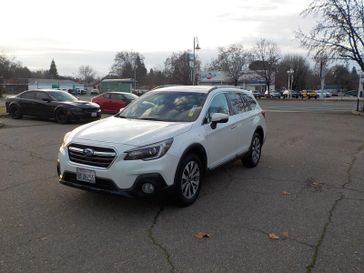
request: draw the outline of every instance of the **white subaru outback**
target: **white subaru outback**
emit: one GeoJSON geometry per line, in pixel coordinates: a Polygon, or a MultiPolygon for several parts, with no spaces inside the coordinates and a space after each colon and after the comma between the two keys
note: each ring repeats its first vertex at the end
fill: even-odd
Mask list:
{"type": "Polygon", "coordinates": [[[237,158],[241,158],[244,165],[248,167],[255,167],[259,162],[266,133],[265,115],[251,92],[231,87],[191,86],[174,86],[156,89],[147,93],[133,102],[114,116],[81,126],[66,134],[59,151],[57,169],[60,183],[78,188],[129,196],[147,196],[162,192],[173,192],[176,200],[182,205],[191,205],[199,195],[202,179],[205,172],[237,158]]]}

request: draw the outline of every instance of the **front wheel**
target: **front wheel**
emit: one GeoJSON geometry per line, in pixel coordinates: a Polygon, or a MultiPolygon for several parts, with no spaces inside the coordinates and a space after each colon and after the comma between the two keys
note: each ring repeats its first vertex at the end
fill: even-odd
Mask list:
{"type": "Polygon", "coordinates": [[[22,112],[19,106],[15,104],[13,105],[11,105],[9,110],[10,116],[14,119],[18,119],[22,118],[22,112]]]}
{"type": "Polygon", "coordinates": [[[242,159],[242,161],[243,165],[249,168],[252,168],[257,166],[260,160],[262,148],[262,138],[260,134],[256,132],[257,133],[254,133],[250,147],[248,152],[242,159]]]}
{"type": "Polygon", "coordinates": [[[58,109],[55,114],[55,119],[57,123],[64,124],[68,122],[68,118],[67,111],[64,109],[58,109]]]}
{"type": "Polygon", "coordinates": [[[177,170],[175,177],[176,196],[178,205],[184,206],[188,206],[194,203],[198,196],[200,191],[201,186],[202,172],[202,164],[198,156],[194,154],[190,154],[183,158],[178,165],[177,170]]]}

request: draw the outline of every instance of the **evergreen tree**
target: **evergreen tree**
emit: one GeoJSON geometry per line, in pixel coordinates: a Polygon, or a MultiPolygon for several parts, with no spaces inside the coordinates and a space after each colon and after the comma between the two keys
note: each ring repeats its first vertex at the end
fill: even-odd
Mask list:
{"type": "Polygon", "coordinates": [[[53,58],[50,66],[49,73],[50,78],[55,79],[57,79],[59,77],[56,65],[54,60],[53,58]]]}

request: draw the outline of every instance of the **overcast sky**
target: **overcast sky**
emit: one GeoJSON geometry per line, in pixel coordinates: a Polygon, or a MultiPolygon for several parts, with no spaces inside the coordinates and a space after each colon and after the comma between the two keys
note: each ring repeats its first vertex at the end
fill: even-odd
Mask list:
{"type": "Polygon", "coordinates": [[[236,0],[205,1],[187,0],[182,1],[164,0],[146,0],[118,1],[114,0],[90,1],[64,0],[60,1],[42,0],[2,0],[0,22],[0,52],[14,57],[31,69],[49,69],[52,58],[55,60],[59,73],[63,75],[76,75],[80,65],[90,65],[102,76],[108,72],[116,52],[125,50],[139,52],[145,56],[145,63],[148,68],[162,68],[165,59],[172,53],[192,49],[194,36],[198,37],[201,49],[197,52],[204,65],[216,56],[216,48],[234,43],[241,43],[247,48],[251,48],[259,38],[265,38],[277,43],[283,54],[295,52],[305,54],[294,39],[294,32],[300,27],[305,30],[309,30],[313,23],[311,18],[303,18],[298,14],[312,1],[308,0],[256,0],[252,1],[236,0]]]}

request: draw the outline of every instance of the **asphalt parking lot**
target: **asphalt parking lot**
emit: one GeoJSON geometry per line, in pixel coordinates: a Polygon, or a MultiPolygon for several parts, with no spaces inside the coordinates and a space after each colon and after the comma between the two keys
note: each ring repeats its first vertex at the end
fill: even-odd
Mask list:
{"type": "Polygon", "coordinates": [[[1,118],[5,125],[0,131],[0,273],[30,272],[239,272],[290,273],[294,272],[341,273],[364,273],[364,117],[350,115],[352,104],[329,107],[324,110],[315,102],[309,102],[305,105],[266,101],[261,103],[267,114],[268,135],[260,165],[253,169],[245,169],[238,160],[207,174],[199,199],[193,206],[182,208],[155,201],[127,199],[68,188],[58,183],[56,173],[56,156],[64,134],[77,126],[77,124],[60,125],[53,122],[30,119],[16,120],[1,118]],[[207,232],[211,237],[200,240],[195,237],[196,232],[207,232]]]}

